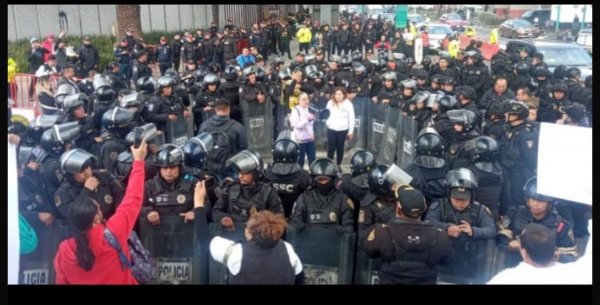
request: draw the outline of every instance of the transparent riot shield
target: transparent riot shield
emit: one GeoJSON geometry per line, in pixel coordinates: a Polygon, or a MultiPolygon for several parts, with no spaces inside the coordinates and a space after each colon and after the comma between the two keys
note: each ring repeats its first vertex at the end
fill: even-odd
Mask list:
{"type": "Polygon", "coordinates": [[[374,153],[376,155],[378,155],[381,142],[383,140],[383,136],[385,120],[385,113],[389,110],[390,106],[379,103],[368,102],[368,115],[367,138],[367,149],[374,153]]]}
{"type": "Polygon", "coordinates": [[[248,139],[248,146],[256,150],[265,158],[271,158],[272,154],[273,130],[272,107],[271,99],[268,97],[262,105],[256,102],[241,101],[242,107],[244,127],[245,127],[248,139]]]}
{"type": "Polygon", "coordinates": [[[38,239],[38,246],[34,252],[20,256],[19,263],[19,284],[30,285],[43,285],[54,284],[55,280],[55,274],[53,266],[54,257],[57,249],[53,244],[53,237],[55,229],[54,225],[46,226],[39,220],[31,221],[27,220],[36,232],[38,239]]]}
{"type": "Polygon", "coordinates": [[[402,116],[401,123],[401,130],[397,148],[396,164],[401,168],[405,168],[412,163],[416,155],[415,144],[415,140],[419,130],[418,122],[409,117],[402,116]]]}
{"type": "Polygon", "coordinates": [[[379,153],[377,157],[377,162],[383,164],[391,164],[395,162],[399,136],[399,132],[403,117],[400,111],[397,107],[389,107],[387,111],[385,120],[382,140],[379,145],[379,153]]]}
{"type": "Polygon", "coordinates": [[[288,227],[286,234],[286,240],[293,246],[303,265],[306,278],[306,284],[328,284],[332,285],[345,284],[351,284],[352,279],[355,233],[345,233],[342,235],[332,228],[313,227],[309,226],[299,231],[293,227],[288,227]]]}
{"type": "Polygon", "coordinates": [[[348,141],[345,146],[345,150],[349,151],[354,148],[365,148],[366,146],[367,128],[366,124],[367,118],[367,106],[369,103],[369,97],[360,97],[356,96],[352,101],[354,109],[355,119],[353,136],[352,140],[348,141]]]}
{"type": "Polygon", "coordinates": [[[484,284],[491,279],[493,274],[494,260],[496,252],[496,239],[474,240],[462,235],[457,238],[451,238],[452,243],[454,250],[454,257],[448,266],[438,267],[438,283],[467,284],[484,284]]]}
{"type": "MultiPolygon", "coordinates": [[[[223,226],[218,223],[209,223],[209,231],[210,241],[213,237],[218,236],[231,240],[235,242],[244,242],[245,240],[244,232],[245,228],[245,224],[242,222],[234,222],[234,231],[229,231],[223,228],[223,226]]],[[[225,266],[221,263],[214,260],[211,255],[209,259],[208,267],[209,269],[209,284],[214,285],[212,284],[223,285],[229,283],[229,274],[225,266]]]]}
{"type": "Polygon", "coordinates": [[[167,123],[166,138],[166,142],[174,144],[178,146],[184,146],[188,139],[188,121],[182,116],[177,116],[177,121],[168,121],[167,123]]]}
{"type": "Polygon", "coordinates": [[[207,284],[200,279],[206,278],[207,269],[206,262],[202,262],[198,247],[195,247],[196,241],[193,222],[184,223],[182,216],[176,215],[160,215],[160,224],[155,226],[150,224],[145,217],[140,217],[139,224],[140,239],[149,252],[157,259],[157,278],[155,284],[207,284]]]}
{"type": "Polygon", "coordinates": [[[381,263],[381,259],[372,259],[368,257],[362,248],[363,244],[366,239],[368,234],[373,227],[363,230],[358,231],[357,247],[355,263],[354,283],[361,285],[379,285],[379,272],[381,263]]]}
{"type": "MultiPolygon", "coordinates": [[[[325,120],[315,120],[313,126],[315,142],[315,149],[319,151],[327,151],[327,128],[325,120]]],[[[327,104],[328,100],[325,96],[318,95],[313,98],[311,102],[313,106],[319,109],[326,109],[327,104]]]]}

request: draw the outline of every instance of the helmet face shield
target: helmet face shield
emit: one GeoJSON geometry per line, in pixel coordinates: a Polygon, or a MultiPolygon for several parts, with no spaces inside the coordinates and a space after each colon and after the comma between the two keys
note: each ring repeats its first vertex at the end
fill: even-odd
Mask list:
{"type": "Polygon", "coordinates": [[[249,173],[256,170],[262,170],[263,163],[261,155],[257,152],[252,150],[243,150],[227,160],[225,166],[229,167],[233,166],[235,170],[241,173],[249,173]]]}
{"type": "Polygon", "coordinates": [[[70,150],[62,154],[60,158],[60,168],[65,172],[75,174],[79,173],[85,169],[95,158],[95,156],[84,150],[79,148],[77,149],[70,150]]]}
{"type": "Polygon", "coordinates": [[[445,178],[448,188],[461,188],[476,189],[478,186],[478,182],[476,177],[471,170],[464,168],[460,168],[458,169],[452,170],[447,173],[445,178]]]}

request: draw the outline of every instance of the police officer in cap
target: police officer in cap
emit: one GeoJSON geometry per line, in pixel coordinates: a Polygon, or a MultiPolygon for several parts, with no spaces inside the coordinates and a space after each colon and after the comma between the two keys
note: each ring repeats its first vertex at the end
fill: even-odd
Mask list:
{"type": "Polygon", "coordinates": [[[226,165],[235,168],[239,173],[238,178],[224,186],[220,196],[212,209],[212,222],[219,223],[228,230],[235,230],[235,222],[245,222],[253,215],[262,210],[268,210],[274,213],[284,213],[281,201],[275,189],[270,185],[259,180],[263,170],[263,163],[262,158],[258,152],[251,150],[243,150],[232,157],[228,159],[226,165]]]}
{"type": "Polygon", "coordinates": [[[124,141],[125,137],[132,127],[133,117],[133,113],[124,108],[118,107],[114,107],[104,113],[102,120],[102,125],[103,127],[101,135],[103,141],[100,150],[100,159],[102,167],[112,173],[119,154],[120,153],[127,150],[124,141]]]}
{"type": "Polygon", "coordinates": [[[290,131],[283,131],[273,145],[273,163],[267,166],[264,172],[264,181],[269,184],[277,191],[283,206],[285,217],[289,218],[291,214],[294,203],[300,194],[310,187],[311,183],[309,173],[298,165],[299,149],[298,144],[292,138],[290,131]]]}
{"type": "Polygon", "coordinates": [[[334,228],[341,233],[348,233],[352,232],[354,227],[353,216],[354,204],[344,193],[336,188],[336,184],[338,168],[331,159],[321,158],[314,161],[310,167],[310,173],[313,179],[313,186],[300,195],[294,205],[290,219],[292,225],[299,229],[309,226],[317,226],[334,228]]]}
{"type": "Polygon", "coordinates": [[[95,161],[95,157],[86,151],[78,148],[65,152],[60,159],[61,169],[63,172],[65,179],[55,194],[54,201],[59,214],[57,218],[63,221],[66,221],[71,203],[82,198],[91,197],[97,202],[102,213],[105,219],[109,219],[114,213],[124,196],[125,190],[115,177],[105,170],[93,170],[92,166],[95,161]]]}
{"type": "Polygon", "coordinates": [[[537,130],[527,120],[529,113],[528,107],[524,104],[519,102],[513,101],[508,106],[506,113],[506,121],[510,125],[510,129],[506,136],[506,142],[503,148],[499,162],[504,168],[506,177],[504,188],[508,195],[503,197],[500,210],[500,215],[507,215],[509,207],[516,208],[515,205],[521,205],[526,201],[523,192],[523,187],[528,179],[533,176],[537,168],[538,139],[539,135],[537,130]]]}
{"type": "Polygon", "coordinates": [[[453,256],[453,248],[447,236],[433,225],[421,221],[421,217],[427,208],[423,195],[417,190],[407,185],[396,186],[394,193],[397,203],[395,207],[395,214],[388,224],[378,224],[369,234],[364,244],[363,248],[367,255],[373,258],[381,258],[380,279],[380,284],[435,284],[437,280],[437,265],[447,265],[453,256]]]}
{"type": "Polygon", "coordinates": [[[145,183],[144,194],[144,204],[141,212],[141,216],[146,218],[152,225],[160,225],[160,215],[179,215],[183,217],[183,221],[185,222],[194,220],[193,205],[193,195],[194,189],[197,179],[191,175],[185,174],[183,170],[183,166],[184,154],[182,149],[173,144],[164,144],[159,150],[157,154],[155,164],[159,169],[159,174],[145,183]]]}
{"type": "Polygon", "coordinates": [[[447,173],[446,177],[448,198],[441,201],[437,201],[432,203],[427,214],[426,219],[444,232],[449,236],[454,238],[459,241],[465,238],[476,240],[494,238],[496,234],[496,225],[492,215],[488,208],[474,200],[474,193],[478,186],[477,179],[469,169],[461,168],[460,169],[452,170],[447,173]]]}
{"type": "Polygon", "coordinates": [[[578,256],[576,244],[574,238],[572,221],[557,206],[557,199],[546,195],[540,194],[537,189],[537,177],[534,176],[526,182],[523,190],[526,198],[526,206],[520,206],[515,216],[510,221],[507,227],[503,227],[499,230],[497,239],[500,245],[504,245],[513,250],[520,250],[520,242],[516,236],[519,236],[525,226],[530,223],[538,223],[543,225],[556,232],[556,243],[559,254],[559,262],[564,263],[573,262],[578,256]]]}
{"type": "Polygon", "coordinates": [[[415,143],[416,155],[415,160],[404,170],[414,178],[410,181],[410,185],[422,192],[425,197],[428,206],[434,201],[439,201],[446,197],[445,175],[448,171],[448,164],[444,158],[446,149],[442,138],[435,129],[429,127],[420,131],[416,138],[415,143]]]}

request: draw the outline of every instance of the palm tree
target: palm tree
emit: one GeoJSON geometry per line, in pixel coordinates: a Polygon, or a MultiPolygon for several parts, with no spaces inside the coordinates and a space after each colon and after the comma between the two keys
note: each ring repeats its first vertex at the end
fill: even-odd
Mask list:
{"type": "Polygon", "coordinates": [[[116,37],[122,37],[125,35],[126,29],[130,29],[132,32],[134,37],[140,38],[142,33],[141,26],[140,9],[140,5],[116,5],[117,25],[117,30],[116,37]]]}

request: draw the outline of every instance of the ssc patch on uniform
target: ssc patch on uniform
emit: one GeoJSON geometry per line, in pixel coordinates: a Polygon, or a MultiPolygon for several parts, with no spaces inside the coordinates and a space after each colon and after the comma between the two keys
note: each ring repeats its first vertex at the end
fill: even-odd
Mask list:
{"type": "Polygon", "coordinates": [[[183,204],[186,200],[186,199],[185,195],[181,194],[179,195],[178,195],[176,199],[178,200],[176,201],[180,204],[183,204]]]}
{"type": "Polygon", "coordinates": [[[112,196],[109,194],[108,194],[104,196],[104,201],[108,204],[112,204],[113,200],[112,196]]]}

